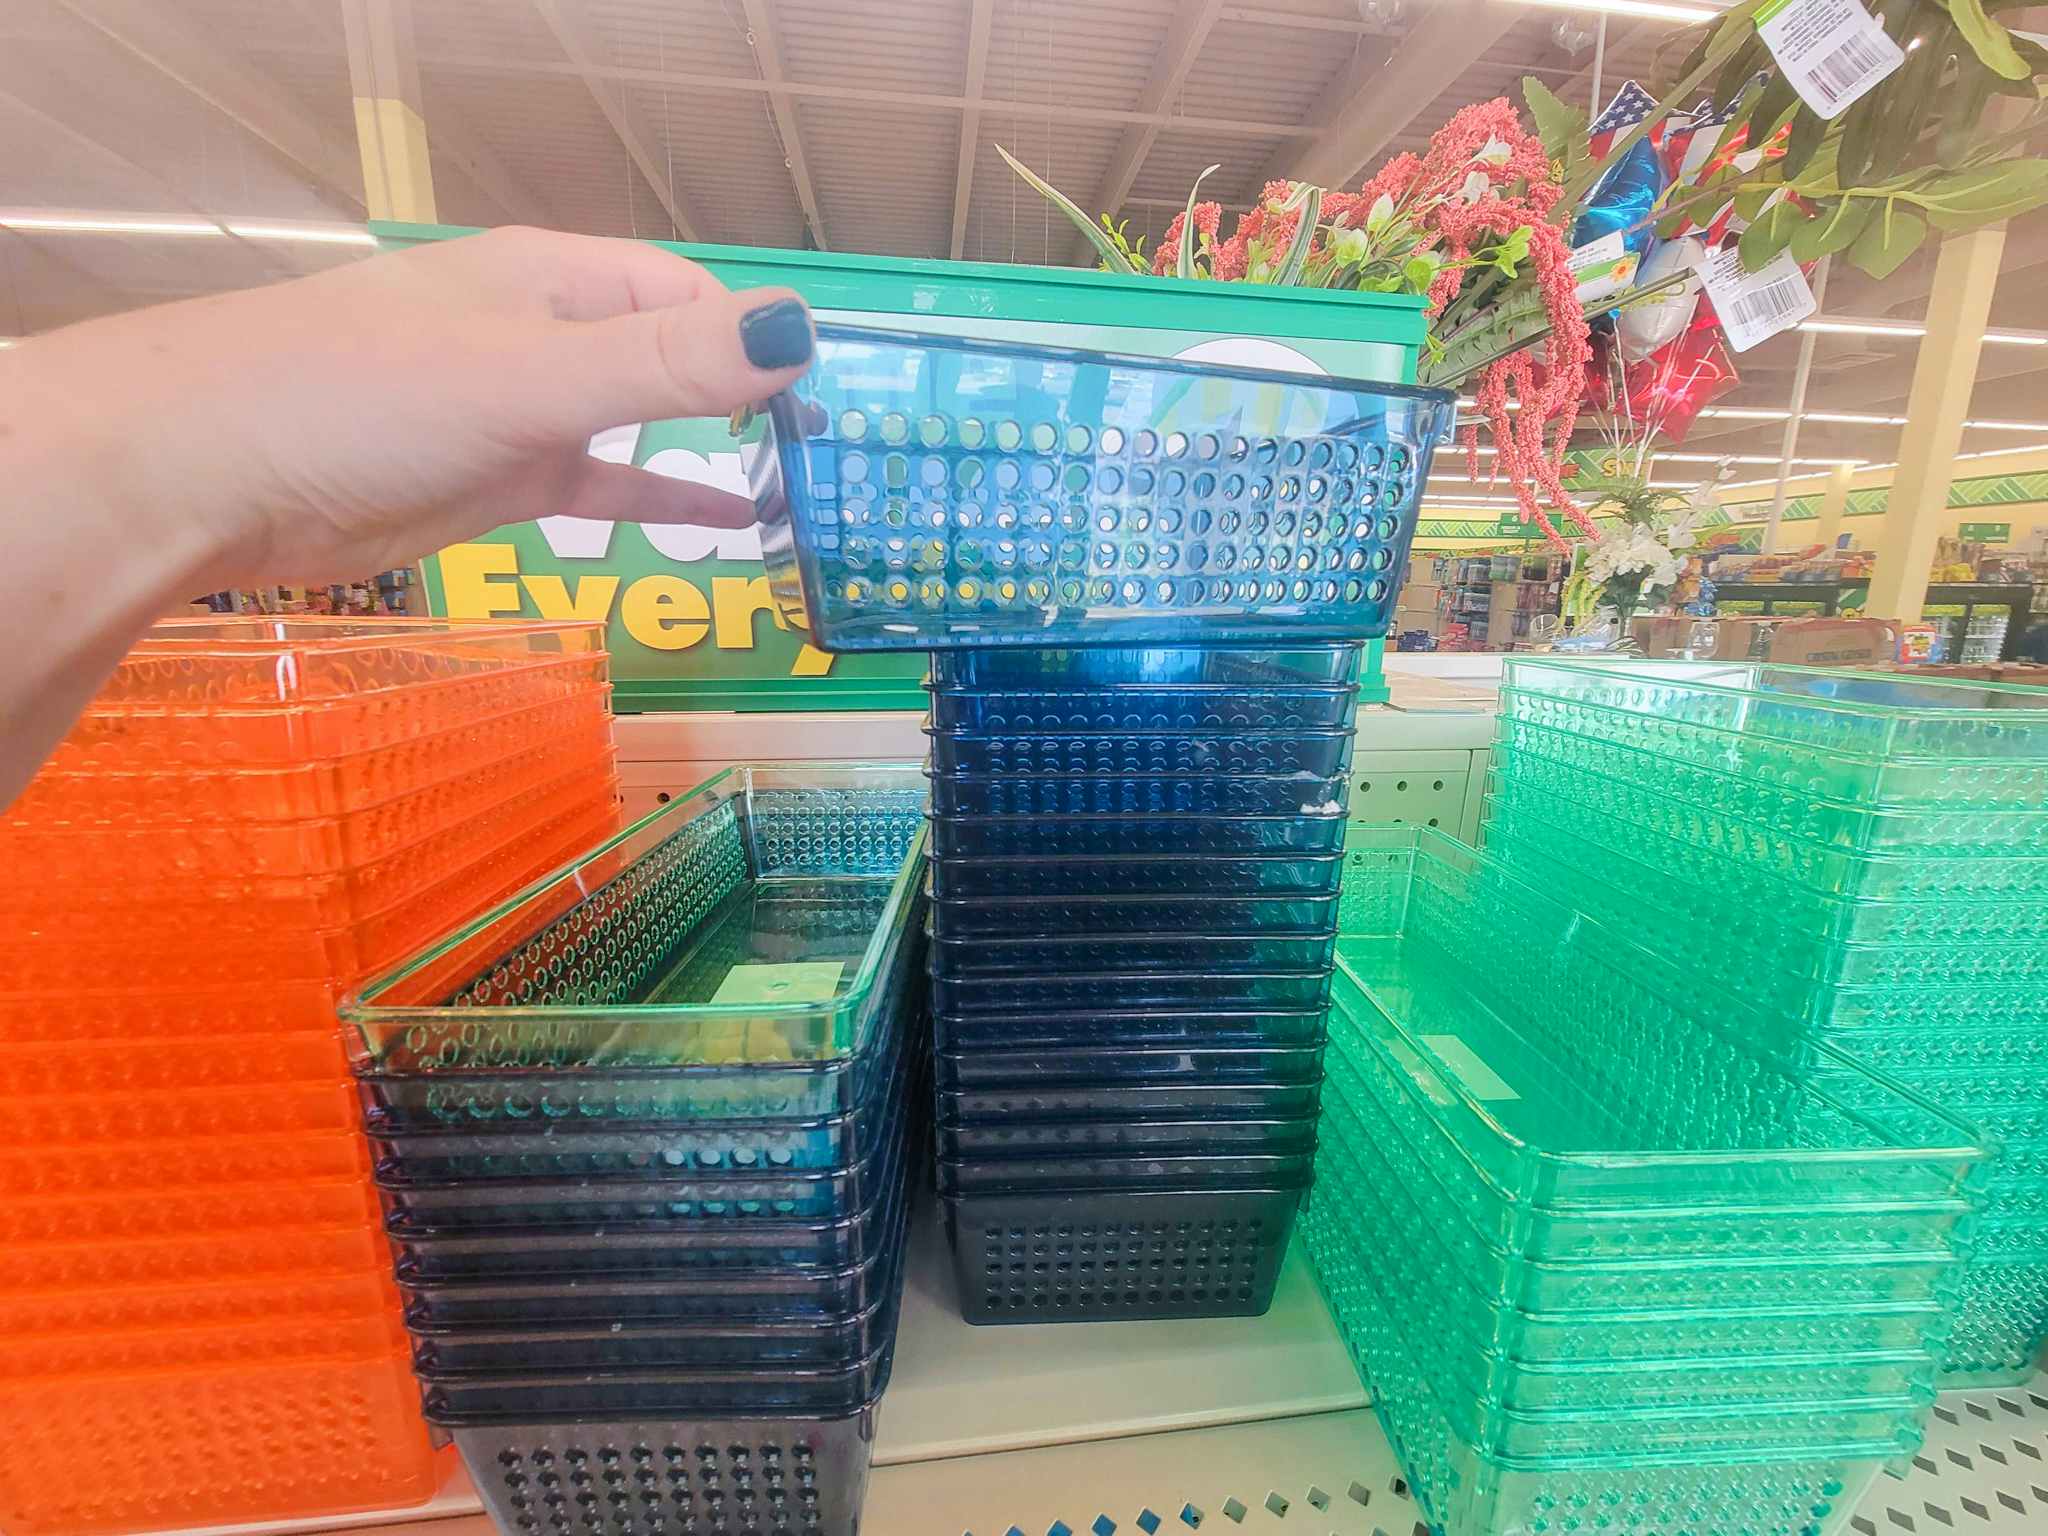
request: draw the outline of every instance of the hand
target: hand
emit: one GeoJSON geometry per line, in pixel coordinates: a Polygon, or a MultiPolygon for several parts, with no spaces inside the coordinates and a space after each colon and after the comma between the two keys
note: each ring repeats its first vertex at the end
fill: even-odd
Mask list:
{"type": "Polygon", "coordinates": [[[356,579],[502,524],[552,514],[744,527],[754,513],[746,498],[589,459],[584,447],[595,431],[648,420],[724,414],[777,392],[805,371],[814,349],[808,311],[788,289],[731,293],[696,264],[641,244],[510,228],[388,256],[280,286],[144,310],[43,335],[0,355],[0,524],[13,595],[0,616],[0,807],[2,811],[143,628],[196,594],[240,585],[356,579]]]}
{"type": "Polygon", "coordinates": [[[208,589],[265,582],[357,579],[499,525],[551,514],[744,527],[754,514],[746,498],[589,458],[583,449],[594,431],[653,419],[721,415],[775,393],[805,371],[813,348],[807,310],[784,288],[731,293],[700,266],[647,244],[505,228],[387,256],[276,287],[151,309],[60,332],[18,350],[45,404],[109,426],[119,435],[100,471],[110,494],[177,544],[204,535],[208,589]]]}

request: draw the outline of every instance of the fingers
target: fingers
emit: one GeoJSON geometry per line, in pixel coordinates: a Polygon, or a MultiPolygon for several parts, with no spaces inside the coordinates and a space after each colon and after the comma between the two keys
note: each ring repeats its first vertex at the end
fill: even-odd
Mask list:
{"type": "Polygon", "coordinates": [[[690,302],[655,311],[553,326],[531,367],[520,368],[518,408],[529,431],[548,438],[584,437],[613,426],[678,417],[724,416],[739,406],[763,401],[800,377],[810,363],[815,343],[808,310],[790,289],[761,289],[732,293],[720,290],[690,302]]]}
{"type": "Polygon", "coordinates": [[[401,259],[440,260],[461,271],[461,282],[496,299],[508,300],[523,308],[539,302],[558,320],[593,321],[692,303],[728,292],[719,280],[695,262],[645,242],[574,235],[539,229],[508,227],[423,249],[401,259]]]}
{"type": "Polygon", "coordinates": [[[751,527],[755,520],[754,504],[749,498],[697,483],[668,477],[626,465],[610,464],[578,453],[558,461],[556,473],[530,477],[518,499],[529,504],[518,509],[523,518],[564,515],[612,521],[675,523],[726,529],[751,527]]]}

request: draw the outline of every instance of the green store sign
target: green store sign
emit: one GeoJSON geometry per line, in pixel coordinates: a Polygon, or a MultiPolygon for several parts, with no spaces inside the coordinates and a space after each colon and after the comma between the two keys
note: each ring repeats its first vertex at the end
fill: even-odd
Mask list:
{"type": "Polygon", "coordinates": [[[1975,542],[1991,544],[2002,544],[2010,542],[2012,526],[2010,522],[1964,522],[1959,525],[1958,536],[1962,542],[1975,542]]]}
{"type": "MultiPolygon", "coordinates": [[[[454,618],[518,617],[602,619],[607,623],[617,706],[621,711],[923,708],[923,654],[830,656],[784,626],[770,598],[755,530],[621,524],[562,517],[506,527],[421,563],[429,611],[454,618]]],[[[822,319],[1402,382],[1412,381],[1424,327],[1419,299],[1321,290],[1199,285],[1086,271],[656,242],[696,260],[733,288],[780,284],[798,289],[822,319]]],[[[598,456],[746,494],[737,446],[723,419],[656,422],[601,435],[591,446],[598,456]]],[[[373,223],[380,243],[398,246],[468,234],[458,228],[373,223]]],[[[1375,648],[1364,696],[1384,698],[1375,648]]]]}

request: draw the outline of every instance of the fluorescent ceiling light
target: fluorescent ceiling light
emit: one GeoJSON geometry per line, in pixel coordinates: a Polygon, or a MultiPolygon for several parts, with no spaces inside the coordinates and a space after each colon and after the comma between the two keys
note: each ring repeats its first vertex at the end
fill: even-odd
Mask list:
{"type": "Polygon", "coordinates": [[[314,221],[215,220],[164,216],[89,213],[66,210],[0,210],[0,227],[26,232],[137,235],[174,238],[233,236],[249,240],[348,245],[374,247],[376,238],[362,227],[314,221]]]}
{"type": "MultiPolygon", "coordinates": [[[[1799,330],[1823,334],[1860,335],[1919,339],[1927,333],[1924,325],[1902,322],[1820,317],[1800,323],[1799,330]]],[[[1987,330],[1982,337],[1984,344],[2030,346],[2048,346],[2048,333],[2001,330],[1987,330]]]]}
{"type": "Polygon", "coordinates": [[[227,225],[228,232],[243,239],[370,246],[376,245],[375,237],[365,229],[345,225],[281,224],[228,220],[227,225]]]}
{"type": "MultiPolygon", "coordinates": [[[[1653,456],[1660,462],[1729,463],[1775,465],[1781,462],[1778,455],[1750,454],[1722,454],[1671,452],[1659,450],[1653,456]]],[[[1831,467],[1838,464],[1858,465],[1864,461],[1857,459],[1795,458],[1790,461],[1795,466],[1831,467]]]]}
{"type": "MultiPolygon", "coordinates": [[[[2048,432],[2048,422],[2037,422],[1984,419],[1969,419],[1964,422],[1965,428],[1986,431],[2048,432]]],[[[2020,450],[2007,449],[1994,451],[2009,452],[2020,450]]]]}
{"type": "Polygon", "coordinates": [[[1677,3],[1673,0],[1517,0],[1522,4],[1543,8],[1593,13],[1606,13],[1682,23],[1693,23],[1715,20],[1722,14],[1719,8],[1700,4],[1677,3]]]}
{"type": "Polygon", "coordinates": [[[225,232],[220,226],[209,221],[115,216],[102,217],[0,213],[0,226],[23,231],[135,234],[162,236],[222,236],[225,232]]]}

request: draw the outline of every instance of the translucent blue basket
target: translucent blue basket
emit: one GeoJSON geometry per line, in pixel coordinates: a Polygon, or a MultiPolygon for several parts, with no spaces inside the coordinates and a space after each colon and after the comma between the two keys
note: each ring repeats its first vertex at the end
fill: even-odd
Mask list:
{"type": "Polygon", "coordinates": [[[768,408],[766,437],[745,447],[768,575],[778,606],[828,651],[904,651],[994,646],[1267,644],[1368,639],[1386,633],[1434,449],[1453,429],[1456,403],[1450,391],[820,324],[816,366],[768,408]]]}

